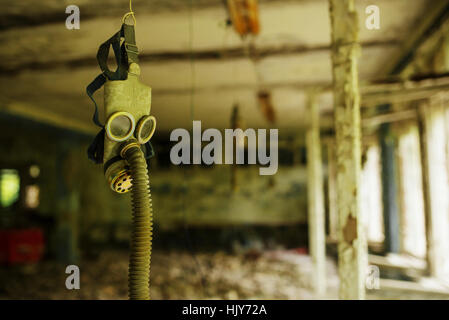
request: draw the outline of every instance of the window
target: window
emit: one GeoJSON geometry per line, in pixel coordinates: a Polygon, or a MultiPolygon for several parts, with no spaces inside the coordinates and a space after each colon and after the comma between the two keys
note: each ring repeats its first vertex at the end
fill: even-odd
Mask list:
{"type": "Polygon", "coordinates": [[[20,192],[20,179],[18,171],[13,169],[0,169],[0,207],[5,208],[11,207],[19,198],[20,192]]]}
{"type": "Polygon", "coordinates": [[[25,206],[30,209],[36,209],[39,205],[39,200],[40,190],[39,186],[35,185],[27,185],[25,189],[25,206]]]}
{"type": "Polygon", "coordinates": [[[37,209],[39,205],[40,201],[40,188],[37,182],[40,175],[40,168],[37,164],[33,164],[28,167],[28,173],[31,180],[27,178],[27,184],[24,189],[25,190],[24,199],[24,204],[25,208],[32,209],[37,209]]]}

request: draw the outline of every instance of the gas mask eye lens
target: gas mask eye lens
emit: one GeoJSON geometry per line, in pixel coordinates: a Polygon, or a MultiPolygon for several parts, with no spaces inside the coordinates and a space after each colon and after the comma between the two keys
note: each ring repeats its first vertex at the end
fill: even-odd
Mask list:
{"type": "Polygon", "coordinates": [[[154,116],[144,116],[139,122],[137,126],[136,133],[136,137],[138,141],[140,144],[144,144],[148,142],[150,140],[154,133],[156,128],[156,120],[154,116]]]}
{"type": "Polygon", "coordinates": [[[135,127],[135,122],[134,118],[130,113],[126,112],[117,112],[112,114],[107,121],[105,129],[108,136],[111,140],[119,142],[127,140],[131,136],[134,131],[135,127]]]}
{"type": "Polygon", "coordinates": [[[128,118],[124,116],[118,116],[111,122],[110,129],[112,135],[116,137],[121,137],[126,136],[131,129],[132,124],[129,118],[128,118]]]}

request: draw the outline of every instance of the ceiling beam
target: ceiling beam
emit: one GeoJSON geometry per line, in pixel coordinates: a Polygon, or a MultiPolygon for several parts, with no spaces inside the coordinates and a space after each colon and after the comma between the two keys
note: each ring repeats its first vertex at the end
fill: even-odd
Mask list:
{"type": "Polygon", "coordinates": [[[377,105],[381,104],[407,102],[425,99],[439,92],[449,90],[449,73],[440,74],[416,75],[408,80],[402,80],[391,78],[391,80],[386,79],[382,82],[378,81],[362,87],[362,102],[365,104],[377,105]]]}
{"type": "MultiPolygon", "coordinates": [[[[389,77],[372,81],[361,82],[360,87],[364,105],[368,103],[372,104],[381,103],[400,102],[425,99],[438,92],[449,90],[449,73],[439,74],[416,75],[408,79],[403,79],[396,77],[389,77]]],[[[270,89],[289,88],[294,90],[303,91],[314,88],[319,89],[321,93],[330,92],[333,84],[329,83],[278,82],[280,83],[267,83],[266,86],[270,89]]],[[[261,85],[251,84],[239,84],[237,85],[227,85],[211,87],[195,88],[195,93],[227,91],[246,89],[258,89],[261,85]]],[[[187,94],[191,93],[191,88],[183,89],[153,89],[158,94],[174,95],[179,94],[187,94]]]]}
{"type": "Polygon", "coordinates": [[[382,74],[400,74],[404,69],[413,59],[417,50],[424,40],[434,33],[449,17],[449,2],[446,0],[433,0],[431,5],[428,6],[425,14],[421,15],[422,19],[418,25],[414,27],[410,35],[407,36],[406,40],[403,44],[401,50],[389,60],[391,62],[386,65],[384,72],[382,74]]]}
{"type": "MultiPolygon", "coordinates": [[[[177,52],[141,53],[139,56],[139,63],[182,61],[191,61],[192,58],[195,62],[207,61],[228,60],[233,60],[249,58],[259,61],[267,58],[306,54],[321,52],[326,52],[330,50],[330,45],[323,45],[309,46],[298,44],[300,45],[287,45],[272,47],[258,48],[254,46],[233,48],[218,50],[206,50],[191,52],[187,51],[177,52]]],[[[42,70],[44,71],[64,68],[73,69],[84,67],[96,67],[98,63],[95,57],[86,57],[82,58],[64,61],[38,62],[34,62],[24,63],[17,66],[11,66],[8,64],[0,64],[0,74],[8,74],[31,70],[42,70]]],[[[400,44],[397,40],[375,40],[361,43],[362,48],[396,47],[400,44]]],[[[110,57],[111,61],[114,58],[110,57]]]]}
{"type": "Polygon", "coordinates": [[[365,127],[371,127],[381,125],[379,124],[389,123],[407,120],[412,120],[417,118],[417,114],[416,110],[412,109],[408,110],[404,110],[400,111],[392,112],[371,117],[362,119],[362,126],[365,127]]]}

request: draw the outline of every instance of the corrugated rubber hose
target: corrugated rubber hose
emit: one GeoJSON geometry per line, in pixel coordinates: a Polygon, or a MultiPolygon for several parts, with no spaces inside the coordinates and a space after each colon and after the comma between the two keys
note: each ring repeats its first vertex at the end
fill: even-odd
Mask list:
{"type": "Polygon", "coordinates": [[[149,282],[150,278],[150,266],[152,243],[152,208],[150,188],[146,160],[139,144],[134,141],[130,141],[122,150],[122,155],[127,161],[131,170],[132,186],[131,193],[133,210],[132,215],[132,227],[131,250],[128,279],[129,299],[134,300],[150,300],[149,282]]]}

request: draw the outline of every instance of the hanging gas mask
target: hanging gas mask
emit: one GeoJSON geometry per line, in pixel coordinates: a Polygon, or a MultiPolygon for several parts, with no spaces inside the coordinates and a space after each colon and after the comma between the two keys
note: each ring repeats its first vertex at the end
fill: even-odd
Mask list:
{"type": "Polygon", "coordinates": [[[139,82],[140,70],[138,63],[138,53],[135,39],[134,26],[123,23],[122,28],[112,37],[100,46],[97,55],[97,59],[103,73],[96,78],[87,88],[87,93],[95,104],[95,112],[93,118],[94,123],[102,128],[89,148],[88,155],[95,163],[103,163],[105,176],[111,189],[119,193],[125,193],[129,191],[132,185],[132,181],[126,160],[120,155],[125,143],[135,140],[142,148],[146,158],[149,159],[154,153],[150,141],[155,131],[156,125],[156,119],[150,115],[151,105],[151,88],[139,82]],[[92,94],[104,84],[104,114],[106,120],[104,126],[99,122],[98,109],[92,94]],[[113,72],[107,66],[109,51],[112,46],[117,64],[117,70],[113,72]]]}

